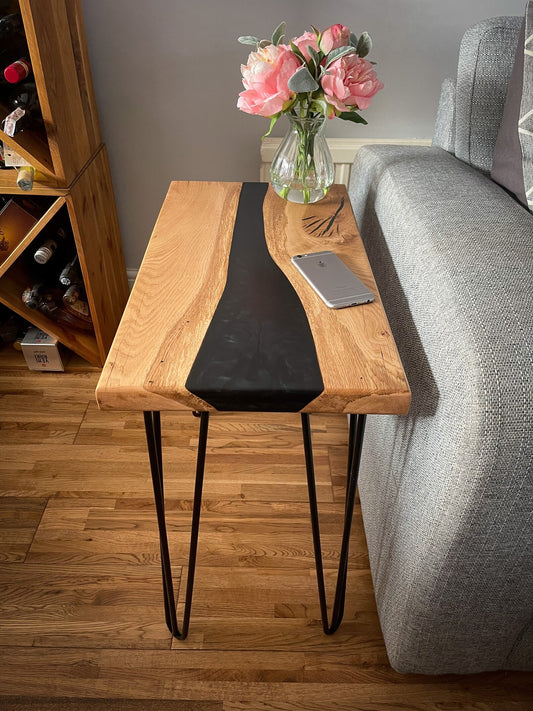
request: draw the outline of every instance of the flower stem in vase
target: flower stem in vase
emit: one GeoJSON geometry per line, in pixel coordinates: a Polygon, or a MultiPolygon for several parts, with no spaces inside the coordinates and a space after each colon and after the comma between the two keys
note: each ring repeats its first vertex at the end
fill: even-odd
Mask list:
{"type": "Polygon", "coordinates": [[[296,116],[288,115],[290,123],[289,131],[281,143],[271,165],[271,182],[277,194],[284,199],[294,202],[307,204],[322,199],[327,193],[334,180],[334,167],[330,152],[322,131],[325,120],[323,116],[301,118],[296,116]]]}
{"type": "Polygon", "coordinates": [[[281,198],[298,203],[313,203],[326,196],[334,180],[334,164],[322,131],[325,121],[335,117],[358,124],[368,123],[358,112],[369,107],[372,97],[384,87],[376,74],[372,63],[365,59],[372,47],[371,37],[365,31],[358,37],[346,26],[339,23],[332,25],[322,32],[315,28],[284,43],[286,23],[282,22],[275,28],[270,40],[248,35],[237,38],[240,43],[254,47],[241,71],[244,91],[240,93],[237,105],[239,109],[249,114],[270,118],[270,128],[263,138],[269,135],[273,127],[282,114],[288,115],[290,123],[289,131],[279,146],[271,165],[270,175],[273,188],[281,198]]]}

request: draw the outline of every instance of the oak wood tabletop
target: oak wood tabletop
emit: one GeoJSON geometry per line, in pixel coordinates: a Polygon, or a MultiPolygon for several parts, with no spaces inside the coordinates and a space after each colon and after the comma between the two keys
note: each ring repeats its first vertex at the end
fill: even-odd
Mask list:
{"type": "Polygon", "coordinates": [[[98,404],[103,409],[136,410],[252,410],[361,413],[406,413],[410,403],[410,390],[344,186],[334,185],[325,199],[312,205],[298,205],[281,200],[267,184],[226,182],[171,182],[96,392],[98,404]],[[329,309],[290,262],[292,255],[325,250],[333,250],[376,296],[375,302],[342,309],[329,309]]]}

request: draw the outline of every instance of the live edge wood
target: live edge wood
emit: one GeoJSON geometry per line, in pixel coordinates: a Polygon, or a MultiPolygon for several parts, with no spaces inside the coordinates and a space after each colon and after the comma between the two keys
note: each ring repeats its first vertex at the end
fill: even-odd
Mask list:
{"type": "MultiPolygon", "coordinates": [[[[98,403],[103,409],[146,410],[208,410],[213,408],[185,389],[185,382],[223,291],[241,183],[173,182],[159,216],[129,302],[96,390],[98,403]]],[[[410,403],[410,391],[344,186],[334,186],[325,200],[313,205],[297,205],[281,200],[270,187],[263,206],[266,240],[270,254],[295,288],[305,309],[314,339],[324,384],[324,391],[303,410],[309,412],[406,413],[410,403]],[[334,250],[376,295],[374,303],[341,310],[329,310],[310,288],[289,261],[293,254],[326,250],[334,250]],[[308,227],[324,221],[328,226],[333,215],[334,219],[325,235],[308,227]]]]}

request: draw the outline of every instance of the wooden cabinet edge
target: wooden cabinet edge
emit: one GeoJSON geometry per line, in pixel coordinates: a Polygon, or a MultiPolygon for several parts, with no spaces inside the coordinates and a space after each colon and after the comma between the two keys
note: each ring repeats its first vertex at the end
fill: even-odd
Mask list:
{"type": "Polygon", "coordinates": [[[69,186],[102,141],[89,61],[80,0],[19,0],[20,8],[47,135],[47,150],[41,149],[34,156],[39,162],[43,173],[60,187],[69,186]]]}
{"type": "Polygon", "coordinates": [[[28,312],[17,294],[24,272],[14,273],[11,278],[5,277],[20,255],[40,231],[38,227],[23,240],[23,244],[0,275],[0,301],[30,322],[55,336],[65,345],[94,365],[102,366],[109,350],[129,293],[118,220],[106,149],[102,142],[84,29],[81,0],[19,0],[20,7],[34,71],[35,80],[47,131],[47,151],[39,145],[39,141],[7,139],[23,156],[37,171],[32,193],[25,193],[16,185],[17,171],[2,171],[0,175],[0,193],[12,195],[44,195],[58,198],[67,206],[94,327],[94,333],[71,331],[57,324],[38,312],[28,312]],[[28,149],[29,145],[36,151],[34,155],[28,149]]]}
{"type": "Polygon", "coordinates": [[[106,148],[102,145],[98,152],[77,179],[66,198],[71,223],[92,316],[94,328],[103,364],[109,351],[129,295],[129,290],[115,201],[106,148]],[[102,232],[106,233],[104,239],[102,232]]]}

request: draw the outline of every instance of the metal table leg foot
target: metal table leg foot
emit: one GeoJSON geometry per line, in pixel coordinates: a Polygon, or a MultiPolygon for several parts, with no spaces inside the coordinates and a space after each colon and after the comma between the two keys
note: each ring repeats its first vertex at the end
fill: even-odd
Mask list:
{"type": "Polygon", "coordinates": [[[324,633],[330,636],[337,630],[343,618],[344,610],[348,564],[349,543],[359,468],[366,419],[366,415],[350,415],[349,426],[350,430],[344,525],[331,625],[328,619],[319,523],[313,460],[310,423],[308,413],[301,414],[310,508],[315,560],[322,622],[324,633]]]}
{"type": "Polygon", "coordinates": [[[181,632],[178,626],[175,600],[165,515],[162,457],[160,413],[156,411],[144,411],[144,418],[153,486],[159,532],[164,599],[166,624],[174,637],[182,640],[187,637],[189,626],[195,571],[202,492],[209,418],[209,412],[201,412],[200,417],[200,427],[191,531],[187,584],[183,622],[181,632]]]}

